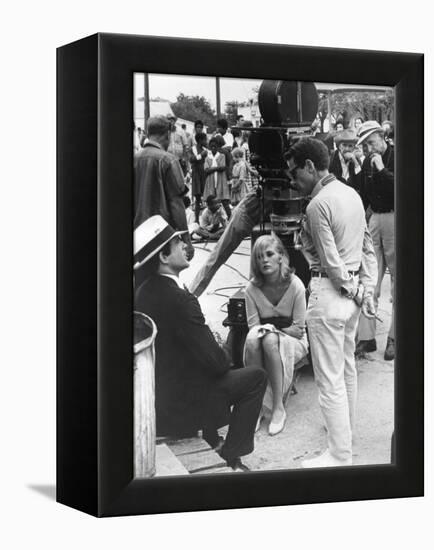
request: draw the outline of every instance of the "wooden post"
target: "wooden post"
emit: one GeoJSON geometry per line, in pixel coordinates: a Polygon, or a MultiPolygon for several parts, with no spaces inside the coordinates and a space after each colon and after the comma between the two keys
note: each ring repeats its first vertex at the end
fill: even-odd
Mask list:
{"type": "Polygon", "coordinates": [[[221,118],[221,102],[220,83],[220,78],[218,77],[216,77],[216,105],[217,119],[221,118]]]}
{"type": "Polygon", "coordinates": [[[329,90],[327,93],[327,102],[328,114],[327,116],[329,124],[329,130],[328,128],[329,133],[332,129],[331,126],[331,114],[332,116],[331,109],[331,93],[333,93],[329,90]]]}
{"type": "Polygon", "coordinates": [[[147,131],[147,123],[150,116],[150,108],[149,87],[149,74],[145,72],[144,77],[144,129],[146,133],[147,131]]]}
{"type": "Polygon", "coordinates": [[[155,350],[154,343],[157,332],[155,324],[150,318],[143,314],[134,311],[134,342],[134,369],[134,476],[139,478],[155,476],[156,466],[155,462],[156,452],[155,385],[155,350]]]}

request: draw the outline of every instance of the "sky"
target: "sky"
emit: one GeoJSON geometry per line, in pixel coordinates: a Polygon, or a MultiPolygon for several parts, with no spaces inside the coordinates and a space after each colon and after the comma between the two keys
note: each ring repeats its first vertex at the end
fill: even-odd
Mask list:
{"type": "MultiPolygon", "coordinates": [[[[149,92],[150,98],[155,98],[159,97],[174,102],[179,94],[204,96],[209,102],[211,107],[216,108],[216,83],[215,78],[211,77],[191,76],[183,75],[149,74],[149,92]]],[[[241,102],[243,102],[255,97],[253,89],[261,84],[262,80],[229,78],[220,78],[221,103],[222,109],[227,101],[235,100],[241,102]]],[[[134,78],[134,93],[135,99],[134,103],[135,113],[143,113],[143,102],[139,102],[139,98],[144,96],[144,75],[141,73],[135,73],[134,78]]],[[[326,84],[325,87],[336,86],[332,84],[326,84]]],[[[370,90],[376,86],[369,86],[370,90]]],[[[317,84],[318,88],[322,84],[317,84]]],[[[357,85],[359,88],[364,86],[357,85]]]]}

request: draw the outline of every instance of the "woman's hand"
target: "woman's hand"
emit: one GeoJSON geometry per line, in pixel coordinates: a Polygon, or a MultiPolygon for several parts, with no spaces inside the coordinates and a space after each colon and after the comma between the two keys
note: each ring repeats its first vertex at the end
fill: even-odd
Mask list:
{"type": "Polygon", "coordinates": [[[292,325],[287,329],[285,330],[286,334],[287,334],[295,338],[300,339],[304,336],[304,329],[296,325],[292,325]]]}
{"type": "Polygon", "coordinates": [[[276,327],[273,325],[269,323],[267,323],[262,325],[261,325],[259,329],[258,330],[258,337],[260,338],[264,336],[268,333],[272,332],[276,332],[276,327]]]}

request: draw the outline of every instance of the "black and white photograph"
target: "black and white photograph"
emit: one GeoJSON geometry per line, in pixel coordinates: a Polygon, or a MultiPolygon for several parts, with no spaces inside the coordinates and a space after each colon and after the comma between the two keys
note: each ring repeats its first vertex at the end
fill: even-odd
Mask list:
{"type": "Polygon", "coordinates": [[[396,112],[394,88],[380,85],[343,84],[144,73],[133,73],[134,253],[134,476],[143,478],[394,464],[395,356],[394,305],[395,255],[395,164],[394,139],[396,112]]]}
{"type": "Polygon", "coordinates": [[[433,544],[434,477],[433,462],[433,263],[433,42],[429,2],[391,3],[370,0],[346,5],[320,2],[203,2],[191,1],[55,2],[8,2],[2,11],[2,310],[2,525],[0,541],[3,548],[58,550],[135,548],[271,550],[282,548],[341,550],[430,548],[433,544]]]}

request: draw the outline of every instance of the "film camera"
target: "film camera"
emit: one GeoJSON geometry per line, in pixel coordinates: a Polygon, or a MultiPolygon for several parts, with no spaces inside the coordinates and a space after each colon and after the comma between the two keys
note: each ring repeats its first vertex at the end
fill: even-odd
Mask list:
{"type": "Polygon", "coordinates": [[[291,187],[284,154],[295,141],[301,137],[311,134],[311,126],[317,114],[318,106],[318,94],[314,83],[293,81],[263,80],[258,93],[258,102],[263,124],[257,128],[249,128],[251,132],[249,138],[250,161],[260,174],[260,184],[258,191],[261,202],[261,219],[259,225],[252,232],[252,246],[258,236],[273,231],[279,236],[289,253],[291,263],[296,269],[298,275],[306,285],[309,279],[309,269],[300,250],[299,234],[307,200],[291,187]]]}
{"type": "MultiPolygon", "coordinates": [[[[299,234],[307,200],[291,187],[284,154],[297,139],[312,133],[311,126],[317,114],[318,108],[318,94],[314,84],[307,82],[272,80],[264,80],[259,88],[258,97],[259,108],[263,122],[259,128],[251,127],[235,128],[246,130],[250,133],[249,138],[250,161],[259,174],[258,196],[261,202],[261,218],[259,224],[252,231],[252,246],[257,238],[272,231],[277,234],[288,251],[291,263],[306,287],[310,279],[309,267],[300,249],[299,234]]],[[[231,327],[229,339],[231,344],[233,361],[236,366],[242,366],[242,357],[245,338],[248,330],[246,317],[244,293],[240,290],[228,300],[228,316],[223,325],[231,327]]]]}

